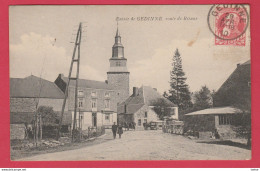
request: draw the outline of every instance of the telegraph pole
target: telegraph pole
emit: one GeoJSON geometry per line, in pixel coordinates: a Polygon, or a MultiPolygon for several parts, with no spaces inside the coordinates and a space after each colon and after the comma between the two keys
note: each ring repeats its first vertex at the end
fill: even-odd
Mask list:
{"type": "Polygon", "coordinates": [[[68,91],[71,79],[76,81],[75,88],[75,96],[74,115],[73,125],[72,136],[72,142],[73,142],[75,137],[74,136],[76,129],[76,117],[78,106],[78,83],[79,75],[80,57],[80,50],[82,31],[82,23],[80,23],[78,29],[73,53],[70,67],[69,74],[66,86],[65,95],[63,102],[62,108],[62,112],[60,118],[59,126],[58,130],[57,139],[59,139],[60,135],[60,131],[61,129],[64,112],[66,104],[66,100],[68,96],[68,91]],[[77,64],[76,77],[71,77],[74,62],[78,63],[77,64]],[[75,58],[76,50],[78,55],[77,58],[75,58]]]}

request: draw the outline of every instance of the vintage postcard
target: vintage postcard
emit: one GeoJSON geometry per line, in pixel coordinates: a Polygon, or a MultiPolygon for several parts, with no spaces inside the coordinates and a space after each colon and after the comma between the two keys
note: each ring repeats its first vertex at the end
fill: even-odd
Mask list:
{"type": "Polygon", "coordinates": [[[14,5],[9,7],[10,87],[10,156],[13,161],[81,161],[106,160],[110,161],[127,160],[251,160],[251,86],[250,35],[250,6],[246,4],[220,4],[218,5],[64,5],[14,5]]]}

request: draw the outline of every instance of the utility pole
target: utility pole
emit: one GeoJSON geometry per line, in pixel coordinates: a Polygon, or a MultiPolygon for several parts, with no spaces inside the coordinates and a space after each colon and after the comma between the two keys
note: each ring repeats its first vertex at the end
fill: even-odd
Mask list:
{"type": "Polygon", "coordinates": [[[42,115],[40,113],[39,117],[40,131],[40,140],[42,140],[42,115]]]}
{"type": "Polygon", "coordinates": [[[79,107],[79,125],[78,123],[79,127],[79,139],[81,142],[82,134],[82,122],[80,109],[79,107]]]}
{"type": "Polygon", "coordinates": [[[66,104],[66,100],[68,96],[68,91],[71,79],[76,81],[75,88],[75,94],[74,117],[73,123],[72,138],[72,142],[73,142],[75,137],[74,137],[76,129],[76,117],[78,105],[78,81],[79,75],[80,57],[80,48],[82,32],[82,23],[80,23],[78,29],[75,44],[70,67],[69,74],[66,86],[65,95],[63,102],[62,108],[62,112],[60,118],[59,126],[58,130],[57,139],[59,139],[60,135],[60,131],[61,129],[64,112],[66,104]],[[71,77],[74,61],[75,62],[77,63],[76,77],[71,77]],[[78,55],[75,59],[76,50],[78,55]]]}

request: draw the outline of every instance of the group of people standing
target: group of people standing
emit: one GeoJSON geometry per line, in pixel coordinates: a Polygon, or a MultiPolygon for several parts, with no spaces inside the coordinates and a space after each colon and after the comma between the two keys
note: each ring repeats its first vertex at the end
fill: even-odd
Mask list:
{"type": "Polygon", "coordinates": [[[123,133],[123,126],[125,129],[125,131],[131,129],[135,130],[135,125],[137,125],[133,122],[128,123],[124,122],[123,124],[118,124],[117,126],[115,121],[114,124],[112,126],[112,130],[114,139],[116,138],[116,134],[119,134],[119,138],[121,138],[121,136],[123,133]]]}
{"type": "Polygon", "coordinates": [[[116,125],[116,122],[114,122],[114,124],[112,126],[113,138],[115,139],[116,138],[116,134],[119,134],[119,138],[121,138],[121,136],[123,133],[123,128],[121,124],[116,125]]]}
{"type": "Polygon", "coordinates": [[[131,129],[135,130],[136,123],[134,122],[128,122],[130,123],[124,122],[124,126],[125,130],[127,130],[131,129]]]}

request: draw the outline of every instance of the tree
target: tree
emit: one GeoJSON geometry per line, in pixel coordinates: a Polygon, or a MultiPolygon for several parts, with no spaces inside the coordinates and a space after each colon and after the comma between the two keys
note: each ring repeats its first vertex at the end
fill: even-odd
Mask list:
{"type": "Polygon", "coordinates": [[[172,104],[164,98],[159,98],[151,102],[151,106],[153,106],[153,110],[155,111],[158,116],[160,120],[164,120],[162,119],[166,116],[171,116],[171,107],[174,107],[173,104],[172,104]]]}
{"type": "MultiPolygon", "coordinates": [[[[56,136],[57,127],[59,122],[58,116],[56,112],[54,112],[52,107],[44,106],[40,106],[39,108],[38,106],[37,113],[38,117],[36,118],[39,118],[39,126],[36,125],[36,129],[35,127],[36,132],[40,131],[40,138],[45,137],[51,138],[56,136]],[[41,130],[38,130],[39,129],[41,130]]],[[[38,134],[39,133],[36,133],[36,137],[38,134]]]]}
{"type": "Polygon", "coordinates": [[[41,116],[42,120],[42,124],[45,125],[54,125],[59,123],[59,121],[58,116],[56,112],[54,112],[52,107],[44,106],[40,106],[37,111],[37,114],[41,116]]]}
{"type": "Polygon", "coordinates": [[[194,110],[200,110],[205,109],[211,107],[212,107],[213,103],[212,96],[211,92],[206,85],[205,86],[201,86],[203,87],[198,91],[194,93],[194,102],[193,106],[194,110]]]}
{"type": "Polygon", "coordinates": [[[185,74],[182,68],[182,61],[181,56],[177,48],[173,57],[172,67],[173,67],[172,71],[170,73],[170,86],[169,95],[168,99],[178,106],[180,111],[183,110],[184,110],[192,106],[191,98],[189,88],[187,84],[186,83],[186,79],[185,74]]]}

